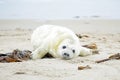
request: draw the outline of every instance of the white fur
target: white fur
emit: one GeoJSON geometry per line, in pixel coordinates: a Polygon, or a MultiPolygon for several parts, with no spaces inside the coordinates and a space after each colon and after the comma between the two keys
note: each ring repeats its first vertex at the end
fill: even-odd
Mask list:
{"type": "Polygon", "coordinates": [[[67,59],[71,59],[78,56],[79,55],[84,55],[82,56],[90,54],[90,50],[89,50],[85,48],[81,47],[79,39],[75,34],[74,32],[69,29],[65,27],[58,26],[52,25],[44,25],[42,26],[41,26],[34,30],[34,31],[31,37],[31,42],[33,46],[34,50],[32,53],[32,58],[35,59],[42,58],[45,54],[50,53],[53,57],[67,59]],[[64,48],[63,50],[63,46],[66,46],[65,50],[64,48]]]}

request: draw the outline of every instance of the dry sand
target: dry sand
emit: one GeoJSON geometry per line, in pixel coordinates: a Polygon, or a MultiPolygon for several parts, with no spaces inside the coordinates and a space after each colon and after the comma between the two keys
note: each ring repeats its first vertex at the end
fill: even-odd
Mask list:
{"type": "Polygon", "coordinates": [[[77,33],[79,33],[83,35],[87,35],[90,37],[80,39],[82,45],[92,43],[96,43],[100,54],[91,55],[86,57],[78,57],[74,59],[70,60],[52,59],[47,59],[49,58],[43,59],[33,60],[21,62],[7,63],[0,63],[0,80],[49,80],[120,80],[120,60],[112,60],[97,64],[95,61],[98,60],[106,58],[111,54],[120,53],[120,20],[61,20],[47,21],[29,20],[0,20],[0,53],[2,53],[11,52],[12,50],[17,48],[21,50],[28,49],[28,50],[32,50],[32,46],[30,43],[30,36],[32,32],[32,30],[38,26],[38,25],[47,24],[53,24],[67,26],[77,33]],[[85,66],[88,65],[92,68],[91,69],[79,70],[78,71],[78,66],[85,66]]]}

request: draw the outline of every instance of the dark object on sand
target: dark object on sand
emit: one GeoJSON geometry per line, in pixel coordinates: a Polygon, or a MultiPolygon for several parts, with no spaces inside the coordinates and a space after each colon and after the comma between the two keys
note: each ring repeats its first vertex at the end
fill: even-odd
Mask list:
{"type": "Polygon", "coordinates": [[[92,68],[88,65],[85,66],[78,66],[78,70],[90,69],[92,68]]]}
{"type": "Polygon", "coordinates": [[[24,72],[17,72],[14,74],[27,74],[24,72]]]}
{"type": "Polygon", "coordinates": [[[16,49],[14,50],[13,51],[13,52],[8,53],[4,54],[0,54],[0,62],[22,62],[22,61],[31,59],[31,51],[27,50],[23,50],[23,51],[16,49]]]}
{"type": "Polygon", "coordinates": [[[100,63],[103,62],[114,59],[118,59],[116,60],[120,59],[120,53],[118,53],[113,55],[112,55],[105,59],[100,60],[96,61],[96,63],[100,63]]]}
{"type": "Polygon", "coordinates": [[[90,36],[86,35],[77,34],[75,35],[79,38],[85,38],[83,37],[87,38],[90,36]]]}
{"type": "Polygon", "coordinates": [[[54,58],[51,54],[47,53],[43,58],[42,56],[42,60],[44,58],[54,58]]]}

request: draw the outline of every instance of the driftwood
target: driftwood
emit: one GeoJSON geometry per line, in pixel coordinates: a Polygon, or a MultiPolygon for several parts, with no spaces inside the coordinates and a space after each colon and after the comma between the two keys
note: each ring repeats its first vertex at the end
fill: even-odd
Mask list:
{"type": "Polygon", "coordinates": [[[81,45],[84,47],[91,49],[97,49],[97,45],[95,43],[91,43],[87,45],[81,45]]]}
{"type": "Polygon", "coordinates": [[[99,51],[97,46],[96,43],[89,43],[91,44],[83,45],[81,46],[84,47],[91,49],[93,55],[94,54],[99,54],[99,51]]]}
{"type": "Polygon", "coordinates": [[[120,53],[119,53],[112,55],[105,59],[99,60],[94,62],[99,63],[104,62],[110,60],[115,59],[119,60],[117,59],[120,59],[120,53]]]}

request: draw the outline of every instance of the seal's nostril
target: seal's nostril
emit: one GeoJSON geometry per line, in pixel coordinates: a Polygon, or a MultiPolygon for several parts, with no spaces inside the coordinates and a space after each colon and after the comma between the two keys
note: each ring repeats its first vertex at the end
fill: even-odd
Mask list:
{"type": "Polygon", "coordinates": [[[64,53],[64,55],[67,55],[67,53],[64,53]]]}
{"type": "Polygon", "coordinates": [[[69,54],[66,55],[69,56],[69,54]]]}
{"type": "Polygon", "coordinates": [[[68,53],[64,53],[65,56],[69,56],[69,54],[68,53]]]}

